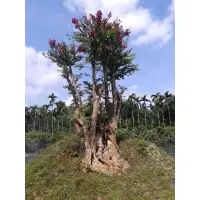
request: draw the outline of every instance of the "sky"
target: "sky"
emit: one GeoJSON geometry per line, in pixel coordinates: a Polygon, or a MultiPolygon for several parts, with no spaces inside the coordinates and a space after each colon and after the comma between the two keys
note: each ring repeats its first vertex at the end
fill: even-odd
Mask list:
{"type": "Polygon", "coordinates": [[[68,106],[72,99],[67,90],[62,87],[67,84],[60,76],[56,65],[42,55],[43,52],[48,50],[48,39],[56,39],[56,41],[67,41],[66,33],[72,33],[74,29],[71,21],[73,17],[79,18],[84,14],[95,13],[99,10],[106,14],[112,11],[113,19],[119,17],[124,28],[130,28],[131,32],[128,46],[133,48],[133,52],[136,56],[134,63],[139,65],[139,71],[119,83],[127,88],[126,96],[132,93],[142,96],[146,94],[149,96],[158,92],[163,93],[167,91],[175,94],[175,49],[174,26],[174,0],[85,0],[25,0],[25,28],[26,32],[25,45],[25,69],[26,67],[25,82],[26,90],[25,97],[27,106],[35,104],[40,105],[48,103],[48,95],[53,92],[58,96],[58,100],[65,101],[68,106]]]}

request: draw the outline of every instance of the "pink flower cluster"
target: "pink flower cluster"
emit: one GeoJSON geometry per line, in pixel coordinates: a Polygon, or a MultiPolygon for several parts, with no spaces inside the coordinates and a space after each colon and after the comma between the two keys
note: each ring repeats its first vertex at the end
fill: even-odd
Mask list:
{"type": "Polygon", "coordinates": [[[57,50],[58,54],[61,54],[63,49],[62,50],[62,46],[59,42],[57,45],[57,50]]]}
{"type": "Polygon", "coordinates": [[[102,13],[100,9],[98,12],[97,10],[96,16],[98,21],[101,21],[102,17],[102,13]]]}
{"type": "Polygon", "coordinates": [[[74,18],[72,19],[72,23],[76,25],[77,23],[78,25],[78,19],[74,18]]]}
{"type": "Polygon", "coordinates": [[[92,20],[93,21],[97,20],[96,19],[94,15],[90,14],[90,16],[92,20]]]}
{"type": "Polygon", "coordinates": [[[52,48],[53,47],[56,45],[56,40],[54,39],[49,39],[49,44],[52,48]]]}
{"type": "Polygon", "coordinates": [[[58,47],[57,50],[57,51],[60,55],[62,52],[62,47],[58,47]]]}
{"type": "Polygon", "coordinates": [[[77,30],[80,26],[78,22],[78,19],[74,18],[73,17],[72,22],[74,25],[75,23],[75,27],[77,30]]]}

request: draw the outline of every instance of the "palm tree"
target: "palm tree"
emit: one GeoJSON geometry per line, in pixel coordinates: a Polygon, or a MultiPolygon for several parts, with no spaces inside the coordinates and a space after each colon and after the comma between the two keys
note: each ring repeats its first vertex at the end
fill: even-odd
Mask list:
{"type": "Polygon", "coordinates": [[[165,97],[163,95],[159,95],[159,104],[161,108],[162,112],[163,122],[163,127],[165,125],[165,121],[164,112],[164,108],[165,102],[164,104],[165,100],[165,97]]]}
{"type": "Polygon", "coordinates": [[[134,94],[131,94],[128,98],[128,100],[131,104],[132,102],[132,117],[133,129],[134,127],[134,120],[135,122],[134,117],[134,107],[136,103],[135,100],[136,94],[132,93],[134,94]]]}
{"type": "Polygon", "coordinates": [[[33,122],[33,129],[35,132],[36,128],[36,120],[38,109],[38,105],[35,105],[30,107],[31,111],[31,115],[33,122]]]}
{"type": "Polygon", "coordinates": [[[137,107],[138,108],[137,111],[137,116],[138,126],[140,123],[140,110],[141,106],[140,101],[140,97],[137,97],[134,93],[132,97],[132,98],[134,102],[134,103],[137,107]]]}
{"type": "Polygon", "coordinates": [[[160,119],[159,108],[158,103],[159,105],[159,99],[160,93],[158,93],[154,95],[151,95],[152,100],[154,103],[157,109],[157,114],[159,126],[160,126],[160,119]]]}
{"type": "Polygon", "coordinates": [[[154,117],[153,119],[154,113],[154,107],[151,102],[148,107],[149,107],[151,115],[151,125],[155,124],[154,123],[154,117]]]}
{"type": "Polygon", "coordinates": [[[171,116],[168,102],[170,102],[172,98],[172,94],[169,94],[169,91],[168,91],[164,93],[165,99],[165,104],[167,105],[169,120],[169,121],[171,127],[171,116]]]}
{"type": "Polygon", "coordinates": [[[26,105],[25,110],[25,132],[28,132],[29,130],[29,126],[30,124],[29,123],[31,119],[30,107],[27,107],[26,105]]]}
{"type": "Polygon", "coordinates": [[[41,130],[41,120],[43,116],[42,109],[42,107],[39,107],[38,110],[38,117],[39,117],[38,121],[39,129],[39,133],[41,130]]]}
{"type": "Polygon", "coordinates": [[[46,104],[42,106],[43,114],[44,120],[45,118],[47,123],[46,126],[47,132],[49,132],[49,122],[48,117],[49,109],[49,105],[46,105],[46,104]]]}
{"type": "Polygon", "coordinates": [[[50,107],[51,105],[52,109],[52,135],[53,133],[53,121],[54,119],[53,116],[54,118],[53,113],[53,106],[55,102],[56,98],[58,98],[57,95],[56,97],[54,93],[51,94],[47,97],[50,99],[49,104],[50,107]]]}
{"type": "Polygon", "coordinates": [[[62,133],[63,131],[63,118],[64,110],[66,109],[66,105],[65,102],[61,101],[60,101],[56,103],[56,111],[58,118],[57,116],[58,124],[58,132],[59,130],[59,117],[61,117],[62,123],[62,133]]]}
{"type": "Polygon", "coordinates": [[[148,95],[144,95],[144,96],[140,98],[140,102],[143,102],[143,105],[142,103],[145,113],[145,127],[146,125],[146,109],[147,111],[146,103],[151,101],[145,97],[148,95]]]}

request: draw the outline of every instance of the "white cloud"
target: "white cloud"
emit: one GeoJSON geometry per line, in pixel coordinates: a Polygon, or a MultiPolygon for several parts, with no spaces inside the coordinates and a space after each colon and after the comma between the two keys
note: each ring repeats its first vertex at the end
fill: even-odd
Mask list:
{"type": "Polygon", "coordinates": [[[133,45],[137,45],[154,44],[157,46],[162,46],[166,44],[171,38],[173,34],[174,9],[174,0],[172,0],[172,3],[168,9],[168,15],[163,19],[154,19],[150,10],[151,9],[144,8],[139,5],[140,0],[101,0],[97,1],[91,0],[63,0],[63,5],[65,7],[73,12],[90,13],[94,13],[99,9],[106,13],[112,11],[113,18],[119,17],[122,21],[125,28],[130,28],[133,34],[139,34],[135,41],[132,42],[133,45]]]}
{"type": "Polygon", "coordinates": [[[56,65],[51,63],[51,61],[44,57],[41,52],[36,51],[34,48],[30,47],[25,47],[25,62],[26,72],[25,76],[26,92],[26,97],[29,99],[35,99],[39,97],[39,96],[46,95],[46,92],[49,91],[51,92],[57,86],[62,83],[62,80],[57,70],[57,66],[56,65]]]}
{"type": "Polygon", "coordinates": [[[157,43],[157,46],[162,46],[164,45],[172,38],[174,29],[173,25],[174,19],[174,11],[173,6],[170,6],[169,8],[170,12],[168,16],[164,19],[159,21],[159,20],[156,21],[151,23],[148,27],[144,34],[140,35],[133,43],[133,44],[138,45],[140,45],[152,43],[157,43]]]}
{"type": "Polygon", "coordinates": [[[123,95],[126,100],[129,96],[130,95],[134,93],[139,93],[137,92],[138,86],[139,85],[131,85],[133,86],[129,86],[126,91],[125,91],[123,95]]]}
{"type": "Polygon", "coordinates": [[[64,101],[66,105],[66,106],[70,106],[72,102],[73,98],[71,95],[67,100],[64,100],[64,101]]]}

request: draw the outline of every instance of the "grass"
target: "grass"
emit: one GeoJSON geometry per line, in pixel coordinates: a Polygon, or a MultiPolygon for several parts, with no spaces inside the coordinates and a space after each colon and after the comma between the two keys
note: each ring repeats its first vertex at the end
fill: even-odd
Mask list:
{"type": "Polygon", "coordinates": [[[167,155],[164,151],[153,144],[142,140],[126,140],[120,142],[121,155],[131,164],[131,168],[126,172],[120,176],[110,177],[100,173],[92,172],[86,173],[82,172],[80,165],[84,150],[83,141],[74,136],[67,136],[43,150],[34,160],[30,161],[26,165],[26,200],[94,200],[98,197],[101,197],[107,200],[171,200],[175,199],[174,194],[175,193],[173,184],[174,174],[174,160],[171,156],[167,155]]]}

